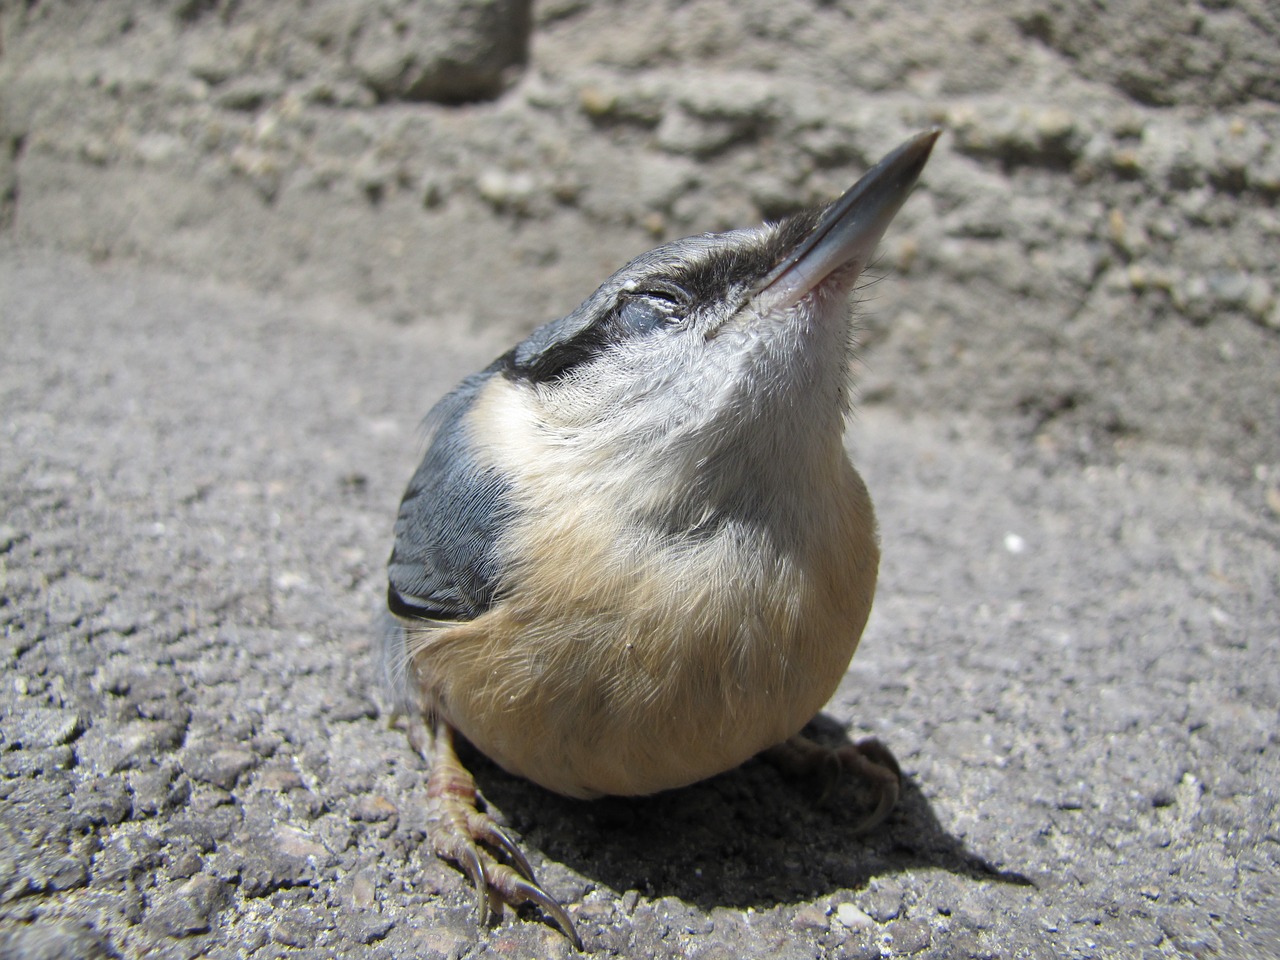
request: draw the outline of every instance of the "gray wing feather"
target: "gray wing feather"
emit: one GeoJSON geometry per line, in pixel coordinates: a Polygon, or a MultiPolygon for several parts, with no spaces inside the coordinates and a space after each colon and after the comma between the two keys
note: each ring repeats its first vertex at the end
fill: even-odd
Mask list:
{"type": "Polygon", "coordinates": [[[495,373],[496,366],[469,378],[437,404],[427,419],[431,434],[428,448],[404,495],[395,526],[395,543],[389,562],[389,606],[397,615],[435,620],[472,620],[491,605],[499,577],[496,547],[509,515],[508,485],[501,475],[476,463],[463,422],[481,386],[495,373]]]}
{"type": "Polygon", "coordinates": [[[397,712],[421,713],[425,705],[407,675],[406,623],[418,618],[424,624],[475,619],[493,604],[501,574],[497,546],[511,514],[509,485],[503,476],[476,463],[464,421],[479,392],[491,376],[521,375],[544,368],[552,372],[573,357],[577,342],[587,333],[600,303],[617,293],[606,284],[575,312],[544,325],[486,369],[470,377],[442,399],[427,417],[428,449],[403,495],[395,527],[395,542],[388,564],[388,610],[380,625],[376,654],[380,675],[397,712]]]}

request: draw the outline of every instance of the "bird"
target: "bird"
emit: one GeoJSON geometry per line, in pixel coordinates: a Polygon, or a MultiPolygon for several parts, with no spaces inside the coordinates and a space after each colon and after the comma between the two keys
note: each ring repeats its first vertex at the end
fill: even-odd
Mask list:
{"type": "Polygon", "coordinates": [[[851,408],[852,296],[886,229],[915,185],[941,131],[918,133],[887,155],[832,204],[758,226],[671,240],[629,261],[568,315],[545,324],[443,397],[426,417],[425,452],[398,507],[377,658],[395,716],[407,719],[411,741],[428,763],[426,821],[432,852],[459,865],[475,888],[479,921],[487,922],[491,903],[536,904],[579,950],[583,944],[565,908],[542,888],[518,844],[487,808],[455,745],[457,734],[507,771],[567,797],[638,796],[678,788],[724,772],[761,753],[788,770],[852,774],[872,786],[877,803],[864,828],[881,823],[899,798],[901,772],[889,749],[874,738],[827,749],[800,733],[833,694],[858,645],[874,599],[881,546],[872,501],[843,444],[851,408]]]}

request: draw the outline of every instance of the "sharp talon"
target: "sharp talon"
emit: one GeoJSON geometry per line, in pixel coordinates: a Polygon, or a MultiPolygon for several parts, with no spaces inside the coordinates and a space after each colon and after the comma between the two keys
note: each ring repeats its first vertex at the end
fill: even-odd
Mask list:
{"type": "Polygon", "coordinates": [[[885,746],[872,737],[838,749],[837,755],[842,767],[871,784],[874,788],[877,800],[876,809],[853,829],[855,833],[865,833],[880,825],[889,815],[897,803],[901,793],[901,772],[897,760],[885,746]]]}
{"type": "Polygon", "coordinates": [[[536,883],[534,872],[528,860],[515,842],[505,830],[486,815],[479,815],[469,819],[469,825],[474,834],[480,839],[504,851],[520,874],[528,880],[536,883]]]}
{"type": "Polygon", "coordinates": [[[564,908],[535,883],[524,879],[513,879],[508,892],[512,897],[522,903],[532,902],[542,909],[557,925],[578,951],[583,951],[583,944],[571,920],[564,908]]]}
{"type": "Polygon", "coordinates": [[[482,926],[488,923],[490,912],[488,884],[480,854],[474,845],[469,844],[461,847],[462,858],[460,863],[475,889],[476,899],[477,923],[482,926]]]}
{"type": "Polygon", "coordinates": [[[895,807],[899,797],[899,788],[896,783],[887,785],[882,783],[878,791],[878,801],[876,809],[867,817],[853,828],[854,834],[862,834],[872,830],[882,824],[895,807]]]}

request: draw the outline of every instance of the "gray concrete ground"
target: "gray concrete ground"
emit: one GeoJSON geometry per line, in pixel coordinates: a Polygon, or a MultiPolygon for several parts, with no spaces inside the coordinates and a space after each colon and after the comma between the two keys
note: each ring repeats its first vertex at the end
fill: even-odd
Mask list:
{"type": "MultiPolygon", "coordinates": [[[[326,300],[290,301],[126,265],[90,265],[70,255],[0,247],[3,672],[0,688],[0,957],[451,957],[568,955],[568,944],[547,925],[511,914],[477,931],[465,878],[423,851],[424,769],[380,714],[367,654],[396,501],[418,454],[417,419],[451,380],[485,361],[499,344],[451,340],[442,330],[353,316],[326,300]]],[[[992,428],[963,417],[910,417],[872,405],[851,425],[850,444],[880,507],[885,557],[881,593],[862,647],[827,719],[886,740],[908,774],[902,808],[873,836],[855,837],[856,791],[821,806],[759,762],[692,788],[645,800],[567,802],[475,760],[484,791],[525,842],[547,887],[568,904],[590,951],[625,957],[1266,957],[1280,954],[1277,709],[1280,699],[1280,510],[1273,478],[1237,488],[1211,476],[1190,451],[1137,446],[1117,465],[1063,466],[996,444],[992,428]]],[[[909,285],[886,280],[883,297],[909,297],[909,285]]]]}
{"type": "Polygon", "coordinates": [[[484,791],[523,839],[549,889],[567,903],[591,951],[621,957],[1279,957],[1280,452],[1280,7],[1266,0],[981,1],[875,0],[315,0],[254,4],[223,0],[0,1],[0,957],[556,957],[568,944],[534,916],[476,930],[462,875],[423,852],[423,767],[381,715],[366,656],[397,502],[418,455],[418,422],[437,396],[535,324],[569,310],[617,265],[659,239],[752,223],[833,197],[904,136],[935,124],[946,130],[916,191],[893,225],[862,307],[861,405],[848,437],[880,510],[884,541],[883,581],[864,645],[825,717],[827,734],[879,735],[905,764],[907,796],[883,830],[857,837],[858,791],[821,806],[757,762],[690,789],[642,801],[565,802],[474,760],[484,791]]]}

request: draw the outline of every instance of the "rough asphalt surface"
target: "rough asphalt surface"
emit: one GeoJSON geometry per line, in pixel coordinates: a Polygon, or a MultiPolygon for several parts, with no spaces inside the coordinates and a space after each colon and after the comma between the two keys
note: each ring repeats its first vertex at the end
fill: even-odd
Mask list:
{"type": "MultiPolygon", "coordinates": [[[[424,766],[381,714],[367,654],[397,499],[419,453],[417,421],[449,383],[491,358],[501,343],[450,342],[436,329],[349,316],[324,301],[286,301],[146,269],[0,246],[0,556],[3,677],[0,687],[0,957],[557,957],[571,953],[565,939],[535,916],[512,915],[477,930],[467,881],[423,850],[424,766]]],[[[1240,489],[1206,477],[1192,451],[1136,446],[1115,466],[1061,466],[999,447],[977,420],[913,418],[871,404],[851,424],[849,443],[879,506],[884,546],[882,585],[864,644],[827,712],[827,734],[877,735],[894,749],[908,777],[902,807],[872,836],[854,835],[862,797],[852,788],[823,804],[757,761],[693,788],[643,800],[570,802],[472,760],[485,793],[522,839],[548,889],[566,903],[590,952],[627,957],[1271,957],[1280,954],[1277,706],[1280,702],[1280,498],[1265,484],[1240,489]]],[[[910,298],[910,283],[891,282],[882,298],[910,298]]]]}
{"type": "Polygon", "coordinates": [[[849,441],[879,509],[885,551],[880,591],[863,646],[819,727],[822,736],[879,736],[904,763],[907,794],[888,824],[867,837],[854,832],[867,800],[854,786],[821,803],[761,763],[649,800],[566,802],[471,758],[486,796],[519,836],[547,888],[566,904],[592,954],[630,958],[1280,958],[1280,73],[1280,7],[1268,0],[1110,0],[1106,3],[814,0],[312,0],[255,5],[228,0],[0,1],[0,958],[568,957],[568,941],[532,913],[477,928],[464,876],[424,852],[424,767],[382,714],[367,655],[399,496],[420,455],[418,422],[441,393],[538,323],[572,309],[610,270],[660,239],[754,223],[833,198],[891,146],[929,125],[946,129],[917,190],[891,228],[860,314],[865,361],[849,441]]]}

